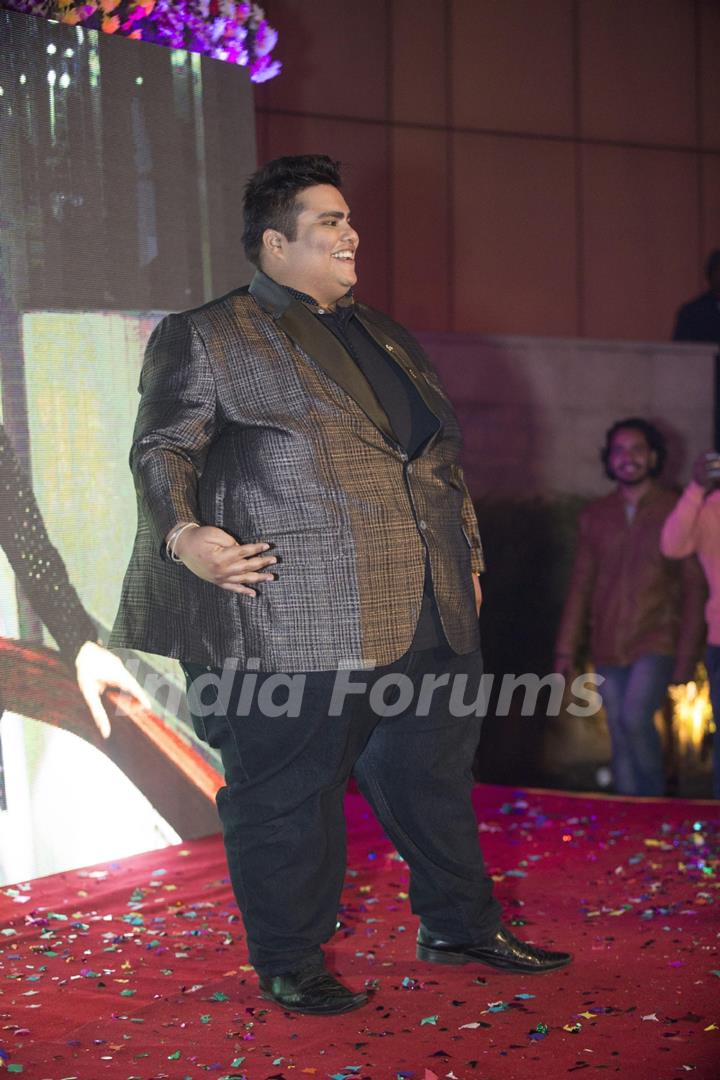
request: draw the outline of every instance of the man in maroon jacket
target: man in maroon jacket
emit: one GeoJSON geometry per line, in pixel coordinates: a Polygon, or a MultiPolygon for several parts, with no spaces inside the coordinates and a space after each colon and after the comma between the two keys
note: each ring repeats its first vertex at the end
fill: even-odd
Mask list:
{"type": "Polygon", "coordinates": [[[703,576],[695,559],[669,560],[660,553],[660,535],[664,521],[675,505],[678,496],[658,483],[666,455],[665,439],[654,425],[637,417],[616,422],[609,430],[601,457],[608,477],[617,483],[614,492],[589,504],[581,515],[575,563],[556,645],[556,670],[569,676],[588,624],[590,628],[590,656],[603,682],[600,688],[612,742],[612,767],[615,789],[623,795],[663,796],[665,783],[661,742],[654,724],[654,714],[663,702],[669,685],[691,679],[702,642],[704,591],[703,576]]]}

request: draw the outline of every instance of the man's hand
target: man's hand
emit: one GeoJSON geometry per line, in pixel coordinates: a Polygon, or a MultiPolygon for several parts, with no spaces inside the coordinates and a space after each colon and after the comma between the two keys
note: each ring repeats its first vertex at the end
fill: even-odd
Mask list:
{"type": "Polygon", "coordinates": [[[240,544],[229,534],[214,526],[203,526],[184,530],[177,540],[174,550],[175,556],[195,575],[223,589],[256,597],[256,590],[249,585],[275,580],[274,574],[263,572],[266,567],[277,562],[276,556],[261,556],[260,553],[268,550],[271,546],[267,543],[240,544]]]}
{"type": "Polygon", "coordinates": [[[126,668],[118,657],[103,647],[88,640],[81,647],[75,661],[78,685],[98,729],[104,738],[108,738],[111,730],[110,721],[101,699],[103,692],[111,687],[116,687],[135,697],[148,709],[152,708],[149,697],[126,668]]]}
{"type": "Polygon", "coordinates": [[[720,486],[720,453],[711,450],[705,452],[698,457],[694,463],[693,468],[693,478],[696,483],[710,491],[720,486]]]}
{"type": "Polygon", "coordinates": [[[477,617],[479,617],[482,601],[482,591],[479,576],[473,572],[472,577],[477,617]]]}

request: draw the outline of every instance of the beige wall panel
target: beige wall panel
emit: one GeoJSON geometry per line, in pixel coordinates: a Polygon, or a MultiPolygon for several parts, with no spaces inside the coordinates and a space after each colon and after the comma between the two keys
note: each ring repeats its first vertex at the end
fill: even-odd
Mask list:
{"type": "Polygon", "coordinates": [[[463,431],[465,475],[472,494],[541,495],[556,492],[598,496],[611,489],[597,457],[607,429],[615,420],[635,414],[656,420],[669,439],[668,480],[686,482],[693,459],[712,440],[712,409],[713,347],[704,346],[519,337],[428,334],[421,338],[437,367],[459,415],[463,431]]]}
{"type": "Polygon", "coordinates": [[[667,341],[671,333],[675,309],[684,298],[696,270],[698,225],[696,156],[686,153],[618,147],[583,147],[582,152],[584,331],[589,337],[667,341]]]}
{"type": "Polygon", "coordinates": [[[583,136],[602,139],[689,146],[695,143],[696,131],[694,24],[694,5],[685,0],[579,0],[580,46],[581,132],[583,136]]]}
{"type": "Polygon", "coordinates": [[[577,331],[576,276],[576,213],[574,187],[574,147],[552,141],[466,134],[454,135],[453,248],[453,298],[455,313],[453,329],[466,332],[484,332],[574,335],[577,331]]]}
{"type": "Polygon", "coordinates": [[[472,0],[452,0],[452,105],[454,126],[544,134],[573,134],[573,71],[572,0],[472,0]]]}

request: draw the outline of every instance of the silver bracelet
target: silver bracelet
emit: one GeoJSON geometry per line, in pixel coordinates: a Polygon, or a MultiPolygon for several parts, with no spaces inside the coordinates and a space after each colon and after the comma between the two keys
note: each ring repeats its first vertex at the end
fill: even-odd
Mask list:
{"type": "Polygon", "coordinates": [[[183,561],[175,554],[176,543],[181,535],[187,528],[200,527],[198,523],[191,522],[183,525],[170,534],[170,538],[168,542],[166,542],[166,547],[170,554],[171,560],[175,562],[179,562],[183,561]]]}
{"type": "Polygon", "coordinates": [[[168,549],[172,544],[175,538],[176,533],[182,528],[184,523],[175,526],[167,535],[165,543],[168,549]]]}

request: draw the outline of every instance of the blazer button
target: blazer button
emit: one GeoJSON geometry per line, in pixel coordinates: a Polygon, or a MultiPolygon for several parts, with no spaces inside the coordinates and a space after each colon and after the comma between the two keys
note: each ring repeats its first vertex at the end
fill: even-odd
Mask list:
{"type": "Polygon", "coordinates": [[[427,524],[425,520],[421,519],[418,524],[419,524],[419,528],[424,531],[427,527],[427,524]]]}
{"type": "Polygon", "coordinates": [[[408,474],[411,474],[413,470],[413,465],[410,463],[409,463],[406,470],[408,474]]]}

